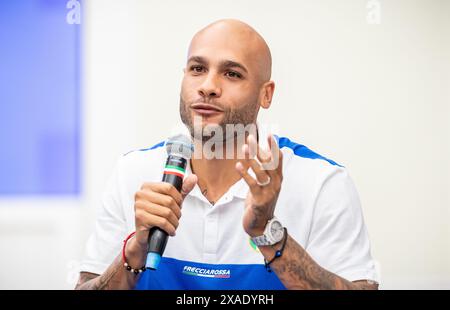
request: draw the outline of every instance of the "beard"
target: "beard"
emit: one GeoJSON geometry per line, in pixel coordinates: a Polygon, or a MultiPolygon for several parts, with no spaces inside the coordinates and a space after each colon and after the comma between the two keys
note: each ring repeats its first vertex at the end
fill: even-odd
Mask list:
{"type": "MultiPolygon", "coordinates": [[[[203,125],[202,124],[194,123],[192,116],[192,111],[189,107],[194,103],[206,103],[206,101],[200,100],[189,102],[185,101],[180,94],[180,108],[179,108],[181,120],[188,129],[192,138],[196,138],[201,137],[203,143],[211,139],[224,142],[231,138],[235,138],[240,135],[242,130],[248,125],[255,123],[258,111],[258,104],[257,100],[245,104],[241,107],[237,109],[233,109],[229,107],[216,103],[213,104],[222,110],[223,119],[219,123],[203,125]],[[227,129],[227,125],[233,125],[233,129],[238,129],[231,132],[227,129]],[[209,133],[212,132],[216,133],[212,137],[204,133],[209,133]],[[223,133],[222,136],[217,137],[217,132],[223,133]],[[244,125],[242,126],[235,126],[237,125],[244,125]]],[[[198,118],[202,120],[202,116],[198,118]]]]}

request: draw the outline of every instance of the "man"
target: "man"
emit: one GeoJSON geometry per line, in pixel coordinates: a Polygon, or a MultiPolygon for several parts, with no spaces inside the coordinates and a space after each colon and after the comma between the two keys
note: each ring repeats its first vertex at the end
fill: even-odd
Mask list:
{"type": "MultiPolygon", "coordinates": [[[[77,289],[351,289],[378,289],[377,277],[358,196],[352,182],[345,169],[337,164],[286,138],[269,136],[268,143],[270,151],[254,146],[264,139],[257,133],[247,134],[242,142],[232,140],[232,158],[194,156],[189,163],[181,194],[170,184],[160,182],[166,153],[162,142],[149,149],[129,153],[120,159],[105,194],[101,211],[98,216],[95,231],[88,243],[86,257],[82,265],[77,289]],[[145,264],[149,231],[153,227],[159,227],[171,235],[158,270],[149,270],[136,274],[127,270],[121,251],[125,237],[134,230],[137,234],[126,243],[124,254],[127,265],[136,270],[145,264]],[[240,150],[245,157],[238,157],[240,150]]],[[[259,108],[269,109],[274,91],[274,83],[271,79],[271,54],[266,42],[255,30],[246,24],[235,20],[221,20],[206,27],[195,35],[190,44],[180,97],[180,116],[194,139],[195,149],[203,150],[207,140],[196,131],[212,126],[217,129],[225,129],[227,124],[251,125],[256,123],[259,108]],[[194,124],[199,119],[200,125],[194,124]]],[[[237,137],[233,134],[215,140],[214,152],[225,154],[231,148],[227,141],[237,137]]]]}

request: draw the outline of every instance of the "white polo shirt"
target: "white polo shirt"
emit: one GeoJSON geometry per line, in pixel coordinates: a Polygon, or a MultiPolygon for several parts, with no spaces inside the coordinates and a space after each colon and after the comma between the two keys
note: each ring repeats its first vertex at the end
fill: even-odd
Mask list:
{"type": "MultiPolygon", "coordinates": [[[[345,168],[332,161],[321,156],[302,145],[295,143],[284,137],[276,137],[283,156],[283,182],[275,210],[275,214],[287,229],[291,237],[299,243],[320,266],[350,281],[366,279],[378,282],[378,277],[370,251],[370,244],[357,191],[345,168]]],[[[275,274],[267,272],[264,266],[263,257],[244,230],[242,224],[244,201],[248,192],[248,185],[242,179],[236,183],[212,206],[204,196],[197,185],[185,199],[182,208],[182,216],[175,237],[169,238],[162,260],[157,271],[148,270],[142,274],[136,289],[285,289],[275,274]]],[[[98,213],[94,231],[87,243],[85,257],[81,265],[81,271],[102,274],[120,253],[124,238],[135,229],[134,208],[134,196],[144,182],[160,182],[167,156],[163,141],[151,148],[127,153],[118,162],[104,194],[101,208],[98,213]]],[[[189,165],[185,175],[192,174],[189,165]]]]}

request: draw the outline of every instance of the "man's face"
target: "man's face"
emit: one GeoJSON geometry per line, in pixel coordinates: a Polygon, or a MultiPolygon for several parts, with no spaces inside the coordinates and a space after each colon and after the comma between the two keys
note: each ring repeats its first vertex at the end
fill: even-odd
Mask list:
{"type": "Polygon", "coordinates": [[[241,124],[246,125],[255,122],[259,108],[259,92],[260,83],[256,63],[252,62],[251,52],[245,41],[220,35],[212,31],[208,31],[197,35],[192,41],[189,52],[187,65],[185,69],[180,98],[180,115],[183,122],[194,136],[194,117],[201,119],[201,128],[195,128],[197,132],[207,126],[220,126],[225,134],[225,124],[241,124]]]}

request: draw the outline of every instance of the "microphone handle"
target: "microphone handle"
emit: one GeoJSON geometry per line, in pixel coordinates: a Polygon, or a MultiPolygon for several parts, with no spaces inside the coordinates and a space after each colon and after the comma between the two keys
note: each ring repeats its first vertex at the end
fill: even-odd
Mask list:
{"type": "MultiPolygon", "coordinates": [[[[153,270],[157,269],[168,240],[168,234],[163,230],[157,227],[153,227],[149,233],[148,246],[148,252],[146,264],[146,268],[153,270]]],[[[181,192],[187,161],[186,159],[180,156],[174,155],[169,155],[166,162],[164,171],[162,181],[172,184],[179,192],[181,192]]]]}

